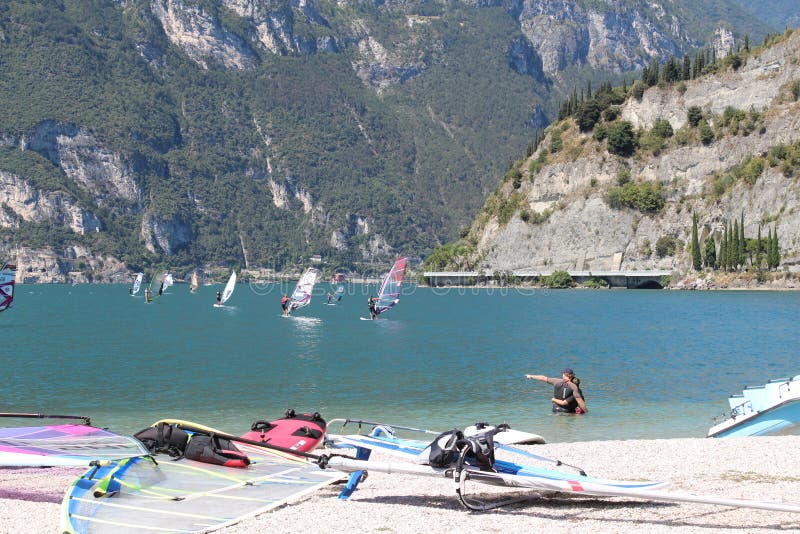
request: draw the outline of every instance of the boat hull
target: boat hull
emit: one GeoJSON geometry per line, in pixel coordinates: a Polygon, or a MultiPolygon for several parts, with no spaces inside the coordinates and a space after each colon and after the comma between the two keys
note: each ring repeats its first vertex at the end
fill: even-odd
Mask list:
{"type": "Polygon", "coordinates": [[[709,437],[730,437],[753,436],[783,434],[795,434],[800,433],[800,398],[793,398],[766,410],[728,419],[713,427],[709,431],[709,437]]]}

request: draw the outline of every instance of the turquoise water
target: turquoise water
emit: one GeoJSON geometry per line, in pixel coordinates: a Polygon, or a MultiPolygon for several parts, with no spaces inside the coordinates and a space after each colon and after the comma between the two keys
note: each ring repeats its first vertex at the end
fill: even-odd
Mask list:
{"type": "Polygon", "coordinates": [[[508,422],[512,427],[541,434],[549,441],[705,436],[714,416],[725,411],[728,396],[747,386],[800,373],[800,292],[742,292],[475,290],[406,288],[400,304],[376,322],[358,320],[367,315],[366,298],[375,287],[351,286],[339,306],[324,306],[326,285],[318,286],[313,303],[288,320],[280,316],[279,296],[289,287],[240,285],[224,310],[212,307],[217,286],[205,287],[191,295],[186,285],[174,285],[162,298],[148,305],[119,285],[18,285],[14,308],[0,317],[4,349],[0,355],[0,411],[67,413],[91,416],[94,424],[132,433],[164,417],[189,419],[236,433],[246,431],[253,420],[279,417],[287,407],[320,412],[327,418],[353,417],[435,429],[461,428],[477,421],[508,422]],[[586,416],[551,415],[552,386],[524,379],[525,372],[558,376],[565,365],[576,368],[591,412],[586,416]]]}

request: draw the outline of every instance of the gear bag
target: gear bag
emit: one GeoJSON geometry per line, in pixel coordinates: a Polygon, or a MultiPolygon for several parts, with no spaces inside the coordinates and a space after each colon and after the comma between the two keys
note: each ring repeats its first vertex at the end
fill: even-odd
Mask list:
{"type": "Polygon", "coordinates": [[[238,450],[234,444],[230,440],[219,438],[214,435],[193,434],[185,450],[184,456],[189,459],[211,464],[242,468],[246,467],[250,464],[250,460],[247,455],[238,450]]]}
{"type": "Polygon", "coordinates": [[[189,438],[189,434],[174,424],[169,424],[164,422],[160,422],[155,426],[147,428],[133,435],[148,449],[149,453],[166,453],[173,457],[182,457],[189,438]]]}
{"type": "Polygon", "coordinates": [[[458,452],[457,443],[465,437],[460,430],[455,429],[450,431],[442,433],[434,439],[428,447],[421,452],[418,458],[419,463],[441,468],[449,467],[458,457],[458,452]]]}

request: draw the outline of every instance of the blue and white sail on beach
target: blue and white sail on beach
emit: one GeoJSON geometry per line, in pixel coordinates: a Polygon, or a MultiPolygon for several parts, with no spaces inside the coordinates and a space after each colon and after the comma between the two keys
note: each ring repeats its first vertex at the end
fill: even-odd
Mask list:
{"type": "Polygon", "coordinates": [[[734,437],[782,434],[796,434],[800,428],[800,374],[791,378],[774,379],[764,385],[746,387],[741,394],[732,395],[729,400],[730,411],[727,418],[709,429],[707,437],[734,437]]]}
{"type": "Polygon", "coordinates": [[[77,480],[67,492],[62,503],[62,531],[73,533],[112,532],[207,532],[234,524],[244,519],[280,506],[342,478],[341,473],[325,470],[296,456],[242,443],[235,443],[238,450],[248,456],[251,462],[247,467],[240,468],[199,462],[184,458],[174,459],[166,455],[156,455],[157,464],[149,456],[120,461],[89,471],[77,480]]]}

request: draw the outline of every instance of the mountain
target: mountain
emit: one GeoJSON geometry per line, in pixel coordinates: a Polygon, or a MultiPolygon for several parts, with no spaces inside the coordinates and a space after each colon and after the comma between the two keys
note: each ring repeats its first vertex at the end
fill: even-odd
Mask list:
{"type": "Polygon", "coordinates": [[[773,29],[731,0],[610,1],[502,0],[452,2],[287,0],[7,0],[0,5],[0,182],[2,186],[0,225],[7,258],[15,258],[27,280],[126,279],[127,272],[166,264],[177,270],[196,266],[291,269],[319,253],[331,267],[353,268],[400,254],[422,257],[466,227],[512,161],[556,115],[557,103],[590,81],[619,80],[630,71],[710,45],[726,51],[734,40],[761,39],[773,29]]]}
{"type": "Polygon", "coordinates": [[[777,30],[782,31],[787,28],[795,28],[800,26],[800,3],[794,0],[763,0],[756,3],[746,0],[737,0],[737,3],[743,8],[770,25],[777,30]]]}
{"type": "Polygon", "coordinates": [[[576,106],[570,116],[549,126],[542,141],[529,157],[519,161],[487,202],[464,239],[437,250],[428,260],[428,267],[437,270],[616,270],[669,269],[681,276],[692,275],[692,216],[698,217],[698,241],[704,262],[707,253],[718,262],[726,253],[726,243],[743,243],[731,268],[749,272],[754,280],[770,269],[767,236],[778,235],[781,270],[795,270],[800,258],[800,97],[800,32],[789,32],[770,40],[769,46],[753,48],[705,65],[694,79],[665,81],[663,77],[649,88],[641,80],[626,88],[606,86],[576,106]]]}

